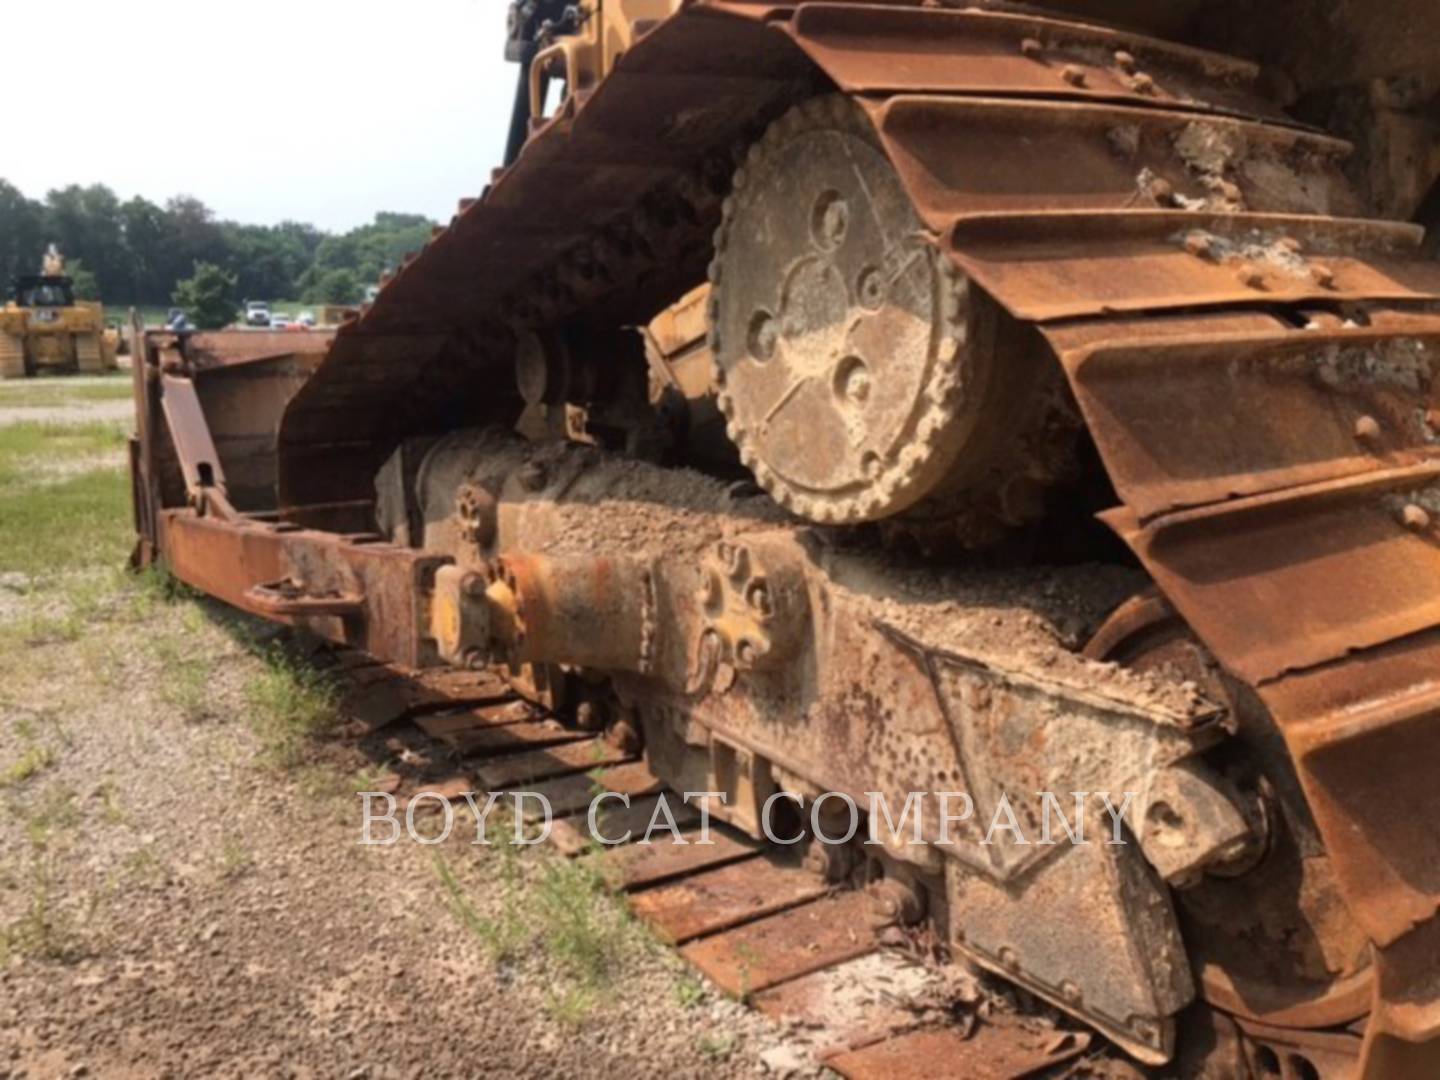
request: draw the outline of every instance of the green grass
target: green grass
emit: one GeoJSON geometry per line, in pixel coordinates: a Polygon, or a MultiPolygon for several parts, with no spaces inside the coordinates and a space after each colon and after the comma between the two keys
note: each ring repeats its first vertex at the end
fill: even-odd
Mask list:
{"type": "Polygon", "coordinates": [[[675,995],[677,1004],[683,1009],[690,1009],[696,1007],[704,1001],[706,994],[705,986],[696,976],[686,973],[681,976],[675,985],[675,995]]]}
{"type": "Polygon", "coordinates": [[[498,964],[505,963],[515,958],[530,939],[531,933],[526,924],[520,890],[518,856],[508,844],[501,847],[499,879],[502,896],[500,916],[494,918],[482,917],[477,911],[447,861],[437,853],[434,859],[434,866],[446,905],[463,928],[474,936],[492,962],[498,964]]]}
{"type": "MultiPolygon", "coordinates": [[[[80,922],[70,913],[58,906],[55,864],[71,845],[79,816],[72,792],[55,789],[26,818],[26,831],[29,847],[25,877],[21,885],[26,895],[25,909],[21,916],[0,930],[0,963],[6,962],[11,954],[31,955],[59,961],[73,960],[85,954],[80,922]]],[[[94,915],[93,905],[86,915],[94,915]]]]}
{"type": "Polygon", "coordinates": [[[122,466],[110,464],[123,455],[124,431],[118,424],[92,423],[70,425],[28,422],[0,426],[0,569],[7,573],[5,600],[20,604],[0,626],[0,681],[34,674],[26,657],[27,647],[80,640],[91,622],[107,621],[122,613],[122,599],[130,589],[123,581],[121,568],[133,542],[126,475],[122,466]]]}
{"type": "Polygon", "coordinates": [[[8,461],[0,449],[0,567],[25,574],[32,580],[32,588],[43,588],[59,574],[97,567],[116,567],[123,563],[133,542],[127,486],[122,468],[89,470],[41,486],[6,483],[8,461]]]}
{"type": "Polygon", "coordinates": [[[0,409],[54,409],[69,405],[90,405],[95,402],[129,402],[131,395],[130,375],[126,374],[119,379],[109,376],[105,377],[105,382],[82,383],[77,386],[66,386],[47,379],[33,379],[0,383],[0,409]]]}
{"type": "Polygon", "coordinates": [[[490,851],[497,865],[487,868],[487,877],[499,890],[498,913],[492,917],[479,914],[448,862],[437,853],[434,864],[445,904],[463,928],[473,935],[492,963],[504,964],[529,947],[538,946],[554,964],[556,978],[546,993],[545,1008],[552,1019],[565,1026],[577,1027],[602,1003],[626,952],[648,941],[606,887],[600,875],[584,861],[542,856],[531,875],[522,875],[520,850],[509,842],[502,825],[490,851]]]}
{"type": "Polygon", "coordinates": [[[92,458],[99,455],[122,453],[126,445],[129,425],[124,423],[97,421],[77,423],[43,422],[28,420],[0,426],[0,490],[8,486],[33,484],[33,464],[37,461],[60,461],[67,458],[92,458]]]}
{"type": "Polygon", "coordinates": [[[270,647],[260,653],[266,664],[261,672],[251,678],[244,688],[254,728],[262,743],[264,755],[273,765],[293,770],[304,763],[311,741],[331,729],[337,720],[337,693],[334,683],[328,675],[290,657],[280,647],[270,647]]]}
{"type": "Polygon", "coordinates": [[[0,789],[19,785],[54,764],[57,755],[49,747],[41,745],[30,745],[19,759],[4,768],[0,768],[0,789]]]}
{"type": "Polygon", "coordinates": [[[545,949],[581,989],[598,989],[607,983],[611,972],[622,954],[628,928],[623,913],[608,893],[600,876],[583,860],[561,860],[550,861],[543,868],[536,886],[533,901],[543,927],[545,949]]]}
{"type": "Polygon", "coordinates": [[[153,652],[167,674],[159,689],[160,698],[173,707],[189,722],[197,722],[212,717],[214,706],[211,690],[215,667],[213,658],[205,652],[194,652],[186,635],[154,638],[153,652]]]}
{"type": "Polygon", "coordinates": [[[133,387],[130,374],[123,372],[104,376],[85,376],[85,380],[53,378],[0,381],[0,408],[13,409],[55,407],[76,404],[128,400],[132,397],[133,387]]]}
{"type": "Polygon", "coordinates": [[[696,1043],[697,1048],[703,1056],[713,1061],[725,1061],[733,1054],[736,1043],[735,1037],[728,1033],[702,1035],[696,1043]]]}

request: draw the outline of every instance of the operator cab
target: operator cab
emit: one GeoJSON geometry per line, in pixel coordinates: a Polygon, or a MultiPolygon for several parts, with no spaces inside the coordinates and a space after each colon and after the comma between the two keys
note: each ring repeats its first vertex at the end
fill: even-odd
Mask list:
{"type": "Polygon", "coordinates": [[[75,303],[72,279],[67,276],[29,275],[15,278],[12,293],[16,305],[22,308],[52,308],[73,307],[75,303]]]}

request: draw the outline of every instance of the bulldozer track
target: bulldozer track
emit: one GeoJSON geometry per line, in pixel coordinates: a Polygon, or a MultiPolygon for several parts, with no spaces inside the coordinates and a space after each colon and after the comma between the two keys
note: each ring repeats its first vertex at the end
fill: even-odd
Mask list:
{"type": "MultiPolygon", "coordinates": [[[[866,890],[831,885],[821,870],[787,850],[759,843],[716,820],[702,833],[700,814],[648,770],[641,754],[618,747],[600,733],[584,731],[515,691],[505,671],[414,673],[383,665],[358,652],[325,648],[311,658],[339,687],[344,732],[354,739],[383,736],[407,746],[411,762],[377,783],[396,798],[398,814],[441,798],[463,809],[465,794],[542,794],[554,810],[548,848],[564,858],[588,860],[635,918],[728,996],[742,1001],[778,1022],[803,1029],[813,1059],[850,1080],[934,1077],[938,1060],[971,1080],[1061,1077],[1114,1053],[1057,1012],[978,1008],[972,1000],[955,1016],[935,1007],[945,994],[932,953],[915,948],[916,934],[883,937],[866,890]],[[598,844],[587,817],[592,799],[606,792],[629,797],[597,815],[595,827],[613,843],[598,844]],[[676,832],[655,812],[664,793],[676,832]],[[640,842],[654,821],[657,840],[640,842]]],[[[1232,1020],[1221,1011],[1197,1005],[1189,1022],[1222,1033],[1208,1065],[1229,1077],[1248,1067],[1256,1077],[1345,1077],[1355,1069],[1360,1050],[1359,1029],[1340,1025],[1318,1032],[1232,1020]]]]}
{"type": "MultiPolygon", "coordinates": [[[[500,419],[516,405],[502,385],[515,332],[571,320],[620,325],[640,323],[700,281],[738,152],[796,102],[837,88],[860,103],[936,249],[1016,318],[1034,326],[1057,355],[1121,504],[1105,516],[1211,653],[1263,700],[1288,747],[1346,900],[1375,949],[1370,1067],[1415,1068],[1414,1047],[1440,1036],[1440,1003],[1425,984],[1440,942],[1440,835],[1412,808],[1432,802],[1440,706],[1431,677],[1440,653],[1440,423],[1431,388],[1440,336],[1440,265],[1420,257],[1418,228],[1368,220],[1342,173],[1346,144],[1290,122],[1264,97],[1253,66],[1148,39],[1034,16],[916,6],[698,0],[641,37],[609,77],[538,131],[515,164],[385,283],[374,305],[339,332],[332,351],[289,408],[280,433],[281,510],[309,524],[368,500],[375,471],[408,431],[439,430],[462,409],[500,419]]],[[[776,879],[785,912],[748,904],[744,874],[722,867],[685,866],[665,888],[711,889],[697,910],[718,919],[673,927],[655,876],[634,896],[637,909],[680,944],[837,900],[776,879]]],[[[586,743],[518,721],[449,732],[490,753],[532,747],[480,769],[540,769],[562,805],[590,782],[577,761],[586,743]]],[[[636,762],[612,761],[603,775],[637,796],[658,790],[636,762]]]]}

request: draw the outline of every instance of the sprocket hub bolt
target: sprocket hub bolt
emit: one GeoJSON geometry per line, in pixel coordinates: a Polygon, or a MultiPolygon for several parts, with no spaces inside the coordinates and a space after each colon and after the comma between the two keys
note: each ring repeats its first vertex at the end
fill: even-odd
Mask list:
{"type": "Polygon", "coordinates": [[[1380,425],[1374,417],[1367,415],[1362,415],[1355,422],[1354,432],[1357,439],[1364,441],[1369,441],[1378,438],[1381,432],[1380,425]]]}

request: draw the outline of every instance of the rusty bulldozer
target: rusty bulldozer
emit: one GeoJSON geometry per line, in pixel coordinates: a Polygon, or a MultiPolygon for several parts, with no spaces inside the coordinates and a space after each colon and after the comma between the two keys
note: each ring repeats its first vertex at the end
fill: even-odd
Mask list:
{"type": "Polygon", "coordinates": [[[559,707],[566,691],[639,743],[652,773],[675,790],[722,791],[727,824],[754,837],[772,799],[809,804],[824,792],[918,794],[925,841],[943,824],[938,792],[967,792],[977,812],[949,844],[828,845],[814,857],[830,882],[878,889],[899,921],[930,923],[949,950],[1067,1013],[1162,1075],[1186,1055],[1186,1022],[1197,1010],[1238,1034],[1254,1076],[1440,1077],[1440,385],[1440,271],[1423,228],[1440,218],[1440,19],[1426,0],[936,2],[735,0],[526,0],[510,5],[509,56],[521,69],[506,167],[333,335],[148,334],[135,366],[137,555],[237,608],[309,630],[407,670],[500,668],[559,707]],[[988,842],[975,825],[1005,802],[1027,828],[1042,817],[1041,792],[1131,792],[1123,844],[988,842]]]}

